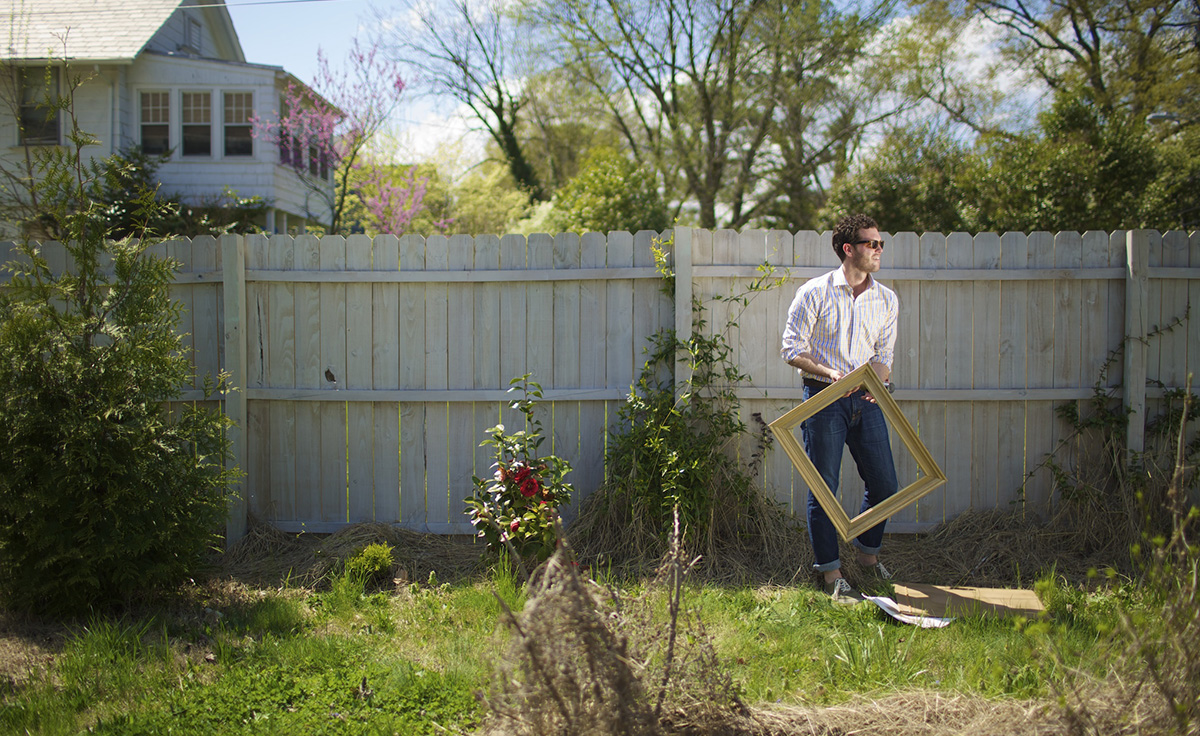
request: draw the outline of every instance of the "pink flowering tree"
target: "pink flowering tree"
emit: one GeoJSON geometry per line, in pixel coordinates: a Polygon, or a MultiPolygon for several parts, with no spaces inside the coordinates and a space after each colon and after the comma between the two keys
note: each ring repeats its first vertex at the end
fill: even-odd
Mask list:
{"type": "Polygon", "coordinates": [[[381,232],[404,232],[391,228],[398,223],[405,227],[422,209],[426,183],[413,176],[404,185],[390,181],[382,171],[389,165],[372,157],[370,144],[399,105],[406,86],[395,63],[380,53],[377,44],[365,49],[355,38],[344,68],[334,69],[322,51],[318,50],[318,71],[312,88],[292,78],[284,88],[276,120],[254,119],[255,135],[269,140],[279,147],[280,163],[293,169],[310,190],[327,203],[330,213],[329,232],[343,232],[349,199],[364,190],[364,206],[378,222],[373,223],[381,232]],[[363,189],[357,183],[364,181],[388,183],[363,189]],[[386,197],[386,202],[368,201],[368,197],[386,197]],[[396,201],[405,203],[401,209],[395,206],[396,201]]]}
{"type": "MultiPolygon", "coordinates": [[[[358,195],[362,204],[362,213],[371,228],[379,232],[401,235],[406,232],[416,217],[427,211],[426,198],[429,187],[429,177],[420,174],[417,166],[404,166],[393,164],[363,166],[359,180],[358,195]]],[[[450,218],[432,220],[432,226],[439,232],[444,232],[454,220],[450,218]]]]}

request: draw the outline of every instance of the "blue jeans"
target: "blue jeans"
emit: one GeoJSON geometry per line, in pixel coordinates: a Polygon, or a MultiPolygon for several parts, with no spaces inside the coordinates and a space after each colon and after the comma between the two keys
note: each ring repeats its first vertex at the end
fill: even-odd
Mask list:
{"type": "MultiPolygon", "coordinates": [[[[805,449],[810,459],[832,493],[837,494],[844,446],[848,446],[866,487],[860,514],[898,492],[898,482],[891,451],[886,422],[879,405],[864,400],[861,389],[850,396],[841,398],[802,423],[802,433],[805,449]]],[[[807,506],[808,529],[816,560],[815,569],[820,573],[840,568],[837,531],[811,490],[807,506]]],[[[881,522],[857,537],[853,543],[863,554],[874,555],[879,552],[886,522],[881,522]]],[[[805,400],[819,392],[805,383],[804,394],[805,400]]]]}

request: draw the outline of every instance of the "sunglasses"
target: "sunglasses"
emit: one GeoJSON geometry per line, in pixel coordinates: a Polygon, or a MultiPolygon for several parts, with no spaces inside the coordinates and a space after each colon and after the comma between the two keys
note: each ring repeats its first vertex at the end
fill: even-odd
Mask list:
{"type": "Polygon", "coordinates": [[[860,240],[851,244],[858,245],[865,244],[869,246],[874,250],[881,251],[884,247],[884,241],[880,240],[860,240]]]}

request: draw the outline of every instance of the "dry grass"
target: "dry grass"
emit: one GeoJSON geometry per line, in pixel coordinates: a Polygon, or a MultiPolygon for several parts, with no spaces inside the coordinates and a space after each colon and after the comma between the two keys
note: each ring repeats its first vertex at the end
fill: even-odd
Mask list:
{"type": "Polygon", "coordinates": [[[384,523],[363,523],[346,527],[331,535],[284,533],[266,523],[252,523],[246,536],[233,545],[219,560],[218,573],[248,585],[271,588],[283,585],[305,588],[316,588],[328,582],[331,574],[339,571],[346,560],[368,544],[383,543],[391,546],[396,560],[393,575],[401,582],[428,580],[432,572],[441,582],[452,582],[481,573],[484,568],[482,549],[469,538],[458,538],[415,532],[384,523]]]}
{"type": "Polygon", "coordinates": [[[791,736],[797,734],[810,734],[814,736],[847,736],[851,734],[870,734],[874,736],[946,736],[964,734],[975,736],[1039,736],[1064,733],[1065,723],[1051,704],[1009,700],[989,700],[982,697],[920,691],[894,694],[879,698],[863,696],[838,706],[814,708],[783,707],[755,710],[752,717],[754,728],[748,732],[760,736],[791,736]]]}
{"type": "Polygon", "coordinates": [[[682,607],[683,579],[689,570],[676,544],[648,592],[636,598],[626,598],[582,576],[565,545],[532,576],[527,603],[519,615],[506,609],[506,620],[513,634],[508,655],[502,659],[487,703],[491,714],[481,733],[538,736],[691,733],[731,733],[730,724],[749,718],[750,712],[736,696],[731,679],[721,665],[698,617],[682,607]],[[665,588],[669,602],[666,622],[654,607],[665,588]]]}

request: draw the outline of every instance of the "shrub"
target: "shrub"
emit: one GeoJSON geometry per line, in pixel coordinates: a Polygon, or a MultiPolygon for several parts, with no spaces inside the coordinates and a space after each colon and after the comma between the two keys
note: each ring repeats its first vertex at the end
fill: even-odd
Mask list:
{"type": "Polygon", "coordinates": [[[345,566],[345,574],[365,584],[377,582],[390,572],[394,563],[393,548],[389,545],[382,543],[374,543],[366,546],[346,561],[345,566]]]}
{"type": "Polygon", "coordinates": [[[523,398],[510,402],[510,407],[523,415],[527,429],[509,433],[502,424],[488,430],[489,437],[480,444],[495,448],[494,475],[488,478],[474,477],[475,494],[466,501],[468,513],[479,537],[486,541],[489,552],[496,554],[507,548],[523,560],[541,562],[550,557],[557,545],[557,508],[569,500],[571,488],[563,479],[571,469],[567,461],[552,454],[539,459],[537,452],[544,440],[541,423],[535,416],[535,399],[542,398],[541,387],[526,374],[510,381],[510,391],[521,389],[523,398]]]}
{"type": "MultiPolygon", "coordinates": [[[[85,167],[81,150],[95,141],[79,129],[68,94],[61,103],[72,146],[34,150],[37,175],[31,185],[47,205],[41,216],[66,235],[67,269],[61,273],[51,269],[38,243],[18,245],[19,260],[5,266],[12,279],[0,296],[0,473],[0,595],[10,607],[64,614],[105,607],[177,584],[188,577],[218,540],[226,511],[227,420],[218,413],[188,406],[176,415],[165,406],[193,376],[176,328],[180,307],[168,298],[174,262],[149,255],[147,240],[109,240],[101,205],[86,196],[91,181],[103,174],[99,166],[85,167]]],[[[143,191],[136,200],[143,223],[154,216],[154,193],[143,191]]]]}
{"type": "Polygon", "coordinates": [[[600,232],[650,230],[660,231],[670,226],[670,218],[666,206],[656,188],[654,176],[614,150],[600,147],[588,155],[579,174],[565,185],[555,198],[554,211],[559,225],[565,229],[579,232],[594,231],[600,232]]]}

